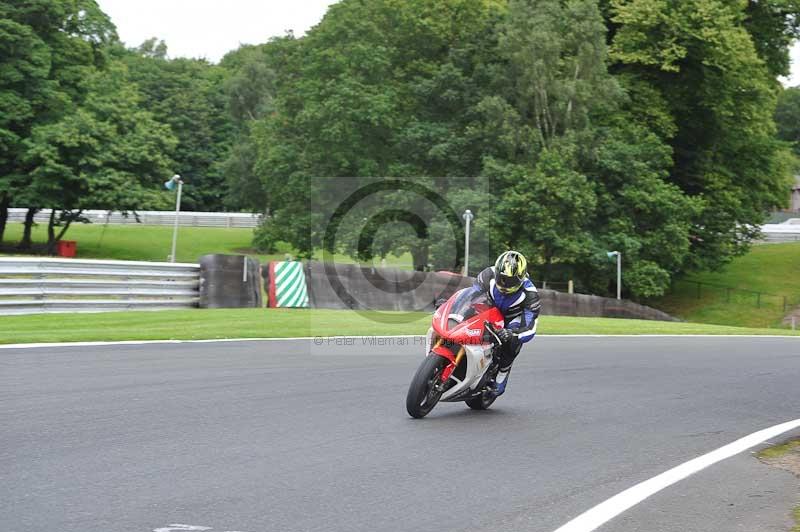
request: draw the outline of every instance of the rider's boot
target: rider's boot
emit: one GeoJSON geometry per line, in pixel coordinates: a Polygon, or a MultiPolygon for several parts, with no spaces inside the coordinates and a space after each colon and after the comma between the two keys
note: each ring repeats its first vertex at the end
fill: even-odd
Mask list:
{"type": "Polygon", "coordinates": [[[500,370],[494,380],[490,382],[489,386],[488,386],[490,394],[495,397],[498,397],[504,393],[506,388],[511,368],[509,368],[504,371],[500,370]]]}

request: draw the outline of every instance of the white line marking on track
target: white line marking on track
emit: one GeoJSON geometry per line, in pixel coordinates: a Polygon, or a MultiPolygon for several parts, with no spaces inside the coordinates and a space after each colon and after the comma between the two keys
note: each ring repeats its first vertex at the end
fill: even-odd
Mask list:
{"type": "Polygon", "coordinates": [[[224,339],[180,340],[145,340],[111,341],[75,342],[49,343],[33,343],[11,344],[0,345],[0,349],[15,349],[61,347],[82,347],[105,346],[134,345],[175,344],[233,343],[236,342],[261,342],[284,341],[312,341],[317,338],[348,338],[356,339],[389,338],[424,338],[424,335],[386,335],[364,336],[332,336],[302,337],[270,338],[246,338],[224,339]]]}
{"type": "MultiPolygon", "coordinates": [[[[174,344],[191,344],[241,342],[299,341],[312,341],[317,338],[344,338],[357,340],[362,339],[385,338],[424,338],[424,335],[377,335],[363,336],[331,335],[329,336],[293,337],[279,338],[245,338],[223,339],[183,340],[164,339],[160,340],[93,341],[85,342],[20,343],[16,344],[0,344],[0,349],[21,349],[44,348],[137,345],[174,344]]],[[[538,334],[536,338],[549,340],[579,338],[627,338],[631,339],[642,338],[694,338],[743,339],[792,339],[800,341],[800,336],[762,335],[725,335],[635,334],[572,334],[556,335],[538,334]]]]}
{"type": "Polygon", "coordinates": [[[627,510],[660,491],[708,467],[745,451],[775,437],[800,427],[800,418],[756,432],[699,457],[684,463],[657,476],[636,485],[614,496],[582,514],[556,530],[555,532],[591,532],[627,510]]]}
{"type": "Polygon", "coordinates": [[[212,530],[211,527],[189,525],[183,524],[172,524],[167,527],[158,528],[153,530],[153,532],[173,532],[186,531],[199,532],[212,530]]]}

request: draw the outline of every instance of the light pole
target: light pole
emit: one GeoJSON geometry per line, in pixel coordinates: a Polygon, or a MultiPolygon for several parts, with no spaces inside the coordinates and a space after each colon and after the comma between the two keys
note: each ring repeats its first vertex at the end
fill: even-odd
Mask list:
{"type": "Polygon", "coordinates": [[[176,262],[176,248],[179,219],[180,207],[183,182],[179,174],[175,174],[170,180],[165,183],[165,187],[169,190],[174,190],[177,184],[176,207],[174,225],[171,252],[169,258],[169,262],[176,262]]]}
{"type": "Polygon", "coordinates": [[[607,252],[608,257],[611,258],[616,257],[617,263],[617,299],[621,301],[621,291],[622,287],[621,282],[621,260],[622,254],[618,251],[614,251],[610,252],[607,252]]]}
{"type": "Polygon", "coordinates": [[[465,239],[465,253],[464,276],[469,276],[469,253],[470,231],[471,222],[474,217],[472,211],[468,209],[463,213],[463,218],[466,222],[465,239]]]}

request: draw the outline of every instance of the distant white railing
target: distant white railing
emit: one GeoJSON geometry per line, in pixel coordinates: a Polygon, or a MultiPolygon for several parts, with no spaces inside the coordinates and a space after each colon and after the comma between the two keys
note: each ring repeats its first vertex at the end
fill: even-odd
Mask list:
{"type": "Polygon", "coordinates": [[[119,310],[149,310],[197,307],[199,300],[200,266],[196,264],[145,262],[12,257],[0,259],[0,315],[60,312],[93,312],[119,310]]]}
{"type": "Polygon", "coordinates": [[[767,224],[761,227],[761,231],[763,235],[762,242],[769,243],[779,243],[800,241],[800,219],[794,218],[780,224],[767,224]]]}
{"type": "MultiPolygon", "coordinates": [[[[261,220],[261,215],[246,213],[200,212],[185,211],[179,214],[179,226],[207,227],[252,228],[257,227],[261,220]]],[[[94,223],[101,224],[123,224],[164,225],[173,226],[175,218],[175,211],[137,211],[138,219],[132,212],[125,216],[120,212],[96,210],[86,210],[81,214],[94,223]]],[[[23,222],[28,210],[24,208],[10,208],[9,213],[9,222],[23,222]]],[[[36,213],[34,221],[38,223],[47,223],[50,216],[51,209],[45,209],[36,213]]]]}

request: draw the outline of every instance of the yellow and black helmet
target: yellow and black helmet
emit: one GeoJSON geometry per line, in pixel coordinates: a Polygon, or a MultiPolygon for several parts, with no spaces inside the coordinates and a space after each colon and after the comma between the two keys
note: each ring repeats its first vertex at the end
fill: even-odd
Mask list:
{"type": "Polygon", "coordinates": [[[521,253],[514,251],[507,251],[499,256],[495,264],[495,278],[496,286],[500,292],[508,294],[519,290],[527,276],[527,260],[521,253]]]}

